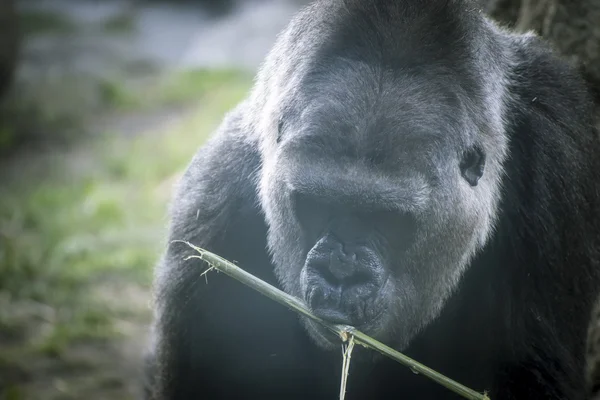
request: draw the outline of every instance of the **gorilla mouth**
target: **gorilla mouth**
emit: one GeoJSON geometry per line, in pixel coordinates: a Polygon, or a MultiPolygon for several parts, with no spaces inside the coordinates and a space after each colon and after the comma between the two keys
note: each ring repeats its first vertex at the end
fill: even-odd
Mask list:
{"type": "MultiPolygon", "coordinates": [[[[368,334],[377,334],[384,324],[382,315],[390,299],[386,294],[389,290],[390,272],[374,239],[373,227],[365,221],[366,217],[346,210],[329,218],[322,218],[327,221],[326,226],[316,241],[311,240],[300,275],[300,290],[306,303],[314,315],[329,323],[351,326],[368,334]]],[[[334,334],[314,321],[309,321],[307,329],[319,342],[325,342],[326,346],[336,342],[334,334]]],[[[301,197],[297,205],[302,212],[300,221],[308,222],[319,207],[306,199],[301,197]]],[[[311,237],[307,232],[305,238],[311,237]]]]}
{"type": "Polygon", "coordinates": [[[383,298],[382,294],[385,284],[369,290],[369,294],[364,294],[357,290],[348,290],[348,293],[344,293],[344,288],[333,289],[314,286],[305,297],[305,300],[314,314],[318,317],[332,323],[344,325],[349,325],[357,328],[370,325],[380,317],[385,308],[381,305],[383,298]]]}
{"type": "MultiPolygon", "coordinates": [[[[382,329],[383,322],[381,318],[385,313],[387,307],[380,307],[377,313],[373,315],[366,321],[359,325],[348,323],[352,321],[347,314],[341,311],[337,310],[323,308],[317,309],[311,309],[314,315],[330,323],[350,326],[377,339],[378,334],[382,329]]],[[[339,345],[340,339],[338,335],[319,323],[303,316],[305,322],[307,331],[312,338],[320,345],[325,348],[333,348],[339,345]]]]}
{"type": "MultiPolygon", "coordinates": [[[[303,275],[309,284],[309,288],[304,297],[307,304],[314,315],[330,323],[351,326],[371,336],[376,336],[381,330],[383,324],[382,317],[387,309],[385,302],[387,289],[390,282],[388,278],[382,283],[371,281],[367,284],[363,284],[356,286],[349,286],[341,285],[333,286],[329,283],[323,282],[321,277],[314,276],[308,272],[303,275]]],[[[339,338],[327,328],[314,321],[307,319],[309,333],[313,335],[317,341],[327,347],[339,344],[339,338]]]]}

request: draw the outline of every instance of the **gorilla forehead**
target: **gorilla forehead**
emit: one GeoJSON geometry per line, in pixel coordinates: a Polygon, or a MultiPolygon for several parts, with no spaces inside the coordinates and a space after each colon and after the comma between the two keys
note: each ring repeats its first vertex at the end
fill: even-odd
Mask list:
{"type": "Polygon", "coordinates": [[[293,111],[297,116],[296,123],[302,133],[310,135],[316,134],[341,135],[348,143],[358,142],[365,146],[377,144],[394,147],[398,140],[444,139],[451,135],[463,137],[466,126],[469,122],[466,111],[468,99],[460,84],[451,76],[442,76],[443,72],[428,71],[421,73],[415,71],[387,70],[381,65],[362,62],[352,62],[339,58],[329,62],[327,67],[314,70],[304,77],[297,95],[297,107],[293,111]]]}
{"type": "MultiPolygon", "coordinates": [[[[466,44],[466,31],[461,21],[448,20],[449,13],[441,13],[436,19],[436,9],[423,12],[423,7],[410,9],[411,1],[397,2],[357,2],[347,1],[340,13],[350,13],[352,17],[333,19],[314,48],[314,52],[305,63],[295,82],[291,101],[283,109],[282,117],[285,122],[284,139],[303,144],[311,153],[323,151],[330,156],[353,156],[374,160],[383,166],[398,167],[397,163],[435,148],[438,154],[442,146],[448,154],[459,151],[472,144],[478,131],[486,124],[477,120],[477,109],[485,106],[475,100],[483,98],[483,82],[473,67],[475,54],[465,46],[448,46],[448,40],[466,44]],[[379,8],[380,13],[362,14],[367,6],[379,8]],[[415,35],[422,37],[418,42],[426,45],[414,46],[415,35]]],[[[454,2],[430,1],[436,7],[450,7],[454,2]]]]}
{"type": "Polygon", "coordinates": [[[325,157],[330,160],[340,160],[347,159],[350,164],[362,160],[389,172],[397,171],[407,166],[425,171],[432,165],[442,166],[454,158],[463,150],[474,142],[478,131],[477,123],[466,109],[472,108],[469,97],[462,85],[455,79],[434,66],[425,72],[387,69],[379,63],[363,61],[349,61],[341,57],[329,60],[328,65],[316,67],[304,76],[292,107],[288,108],[285,120],[283,151],[288,158],[292,152],[302,156],[302,160],[313,160],[325,157]]]}

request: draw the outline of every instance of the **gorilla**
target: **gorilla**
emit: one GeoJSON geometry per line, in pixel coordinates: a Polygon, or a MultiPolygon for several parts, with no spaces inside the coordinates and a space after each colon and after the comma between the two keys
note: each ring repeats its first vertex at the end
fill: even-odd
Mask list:
{"type": "MultiPolygon", "coordinates": [[[[156,399],[335,399],[339,394],[342,356],[340,340],[322,328],[223,274],[200,275],[208,267],[201,260],[185,260],[194,251],[174,240],[186,240],[235,262],[252,274],[303,300],[317,316],[332,322],[351,325],[449,377],[495,399],[585,399],[585,338],[590,314],[600,286],[599,170],[600,148],[593,120],[593,105],[582,77],[535,35],[510,33],[487,18],[476,0],[317,0],[300,10],[277,40],[261,67],[251,93],[225,116],[217,130],[193,158],[178,186],[170,211],[169,243],[156,269],[153,342],[147,358],[149,392],[156,399]]],[[[368,349],[357,347],[352,357],[347,399],[457,399],[459,395],[368,349]]]]}

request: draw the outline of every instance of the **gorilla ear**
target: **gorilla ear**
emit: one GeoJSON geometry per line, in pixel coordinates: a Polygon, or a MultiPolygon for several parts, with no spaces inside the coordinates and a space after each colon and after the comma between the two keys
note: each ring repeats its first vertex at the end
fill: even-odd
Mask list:
{"type": "Polygon", "coordinates": [[[484,171],[485,161],[485,154],[479,146],[475,146],[470,149],[464,154],[460,164],[461,173],[464,179],[472,186],[477,186],[479,180],[482,176],[484,171]]]}

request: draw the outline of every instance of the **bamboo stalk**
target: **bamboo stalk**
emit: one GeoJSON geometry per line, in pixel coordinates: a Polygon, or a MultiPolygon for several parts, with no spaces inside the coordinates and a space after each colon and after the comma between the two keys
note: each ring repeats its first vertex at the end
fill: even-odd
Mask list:
{"type": "Polygon", "coordinates": [[[421,374],[431,379],[439,384],[469,400],[490,400],[486,393],[481,394],[433,370],[361,332],[349,326],[333,324],[312,314],[303,302],[254,276],[231,262],[215,254],[194,245],[186,241],[177,240],[173,241],[184,243],[199,253],[188,257],[186,259],[195,258],[203,260],[211,266],[271,299],[319,323],[339,336],[343,342],[347,341],[351,335],[356,343],[376,351],[410,368],[413,372],[421,374]]]}

